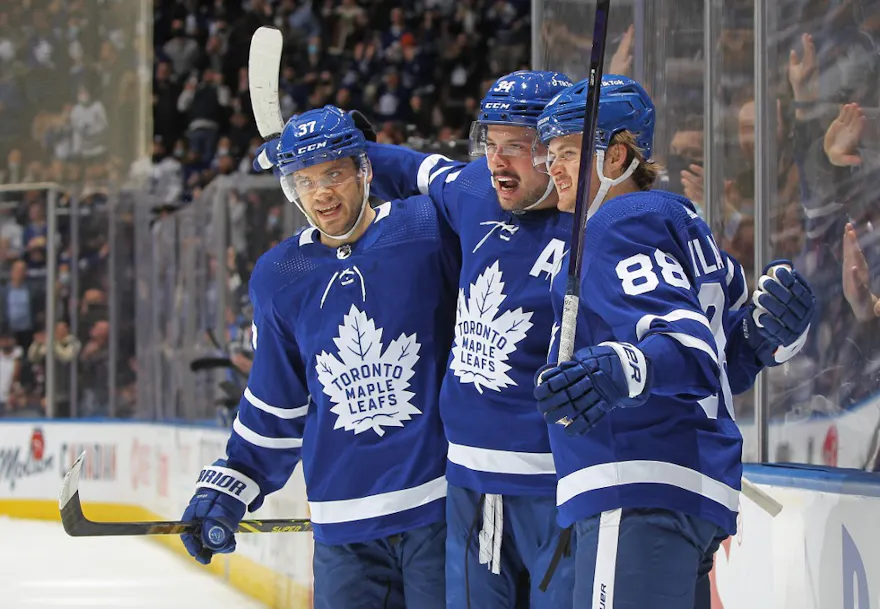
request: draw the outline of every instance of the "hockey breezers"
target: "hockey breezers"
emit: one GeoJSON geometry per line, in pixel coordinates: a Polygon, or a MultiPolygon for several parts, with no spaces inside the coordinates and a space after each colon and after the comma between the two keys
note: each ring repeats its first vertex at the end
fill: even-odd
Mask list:
{"type": "MultiPolygon", "coordinates": [[[[107,536],[176,535],[194,531],[201,526],[201,522],[167,521],[125,522],[96,522],[88,519],[83,513],[78,490],[79,478],[85,455],[83,451],[65,476],[60,494],[59,502],[62,524],[66,533],[74,537],[107,536]]],[[[238,524],[237,533],[283,533],[312,531],[312,522],[307,519],[269,519],[265,520],[245,520],[238,524]]]]}

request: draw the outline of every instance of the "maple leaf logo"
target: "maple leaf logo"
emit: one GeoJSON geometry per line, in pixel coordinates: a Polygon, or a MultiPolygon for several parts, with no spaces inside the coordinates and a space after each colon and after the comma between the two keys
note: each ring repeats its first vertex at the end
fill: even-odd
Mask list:
{"type": "Polygon", "coordinates": [[[338,357],[323,351],[317,357],[318,380],[322,383],[324,392],[335,405],[330,410],[338,416],[334,429],[343,428],[358,434],[371,429],[380,437],[386,433],[383,427],[403,427],[403,422],[422,412],[410,402],[415,394],[409,390],[420,347],[415,333],[409,336],[402,334],[382,352],[382,330],[362,311],[353,305],[339,327],[339,336],[333,340],[338,350],[338,357]]]}
{"type": "Polygon", "coordinates": [[[524,338],[531,327],[532,312],[525,312],[520,308],[506,311],[499,315],[501,306],[506,298],[502,274],[497,260],[483,272],[469,287],[469,295],[466,299],[463,288],[459,290],[455,339],[451,368],[462,383],[472,383],[481,395],[486,388],[497,391],[517,384],[507,373],[511,367],[507,361],[519,342],[524,338]]]}

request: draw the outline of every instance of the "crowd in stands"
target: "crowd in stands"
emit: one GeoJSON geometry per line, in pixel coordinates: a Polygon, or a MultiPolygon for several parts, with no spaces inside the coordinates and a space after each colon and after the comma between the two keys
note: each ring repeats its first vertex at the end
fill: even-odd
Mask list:
{"type": "MultiPolygon", "coordinates": [[[[116,256],[116,269],[135,264],[124,236],[134,231],[130,216],[109,213],[107,185],[139,172],[133,132],[143,67],[152,72],[152,153],[147,190],[167,210],[188,206],[217,176],[250,174],[254,152],[261,142],[251,114],[247,67],[250,36],[260,25],[281,29],[284,45],[279,87],[284,117],[329,103],[364,112],[376,127],[379,141],[412,145],[454,143],[466,139],[481,96],[497,76],[530,65],[530,3],[517,0],[153,0],[152,48],[138,24],[137,0],[24,0],[0,6],[0,184],[54,180],[69,185],[58,201],[62,208],[89,212],[91,220],[72,222],[69,210],[58,217],[58,285],[64,313],[54,320],[45,319],[46,192],[36,191],[0,194],[0,411],[39,411],[45,324],[56,323],[56,364],[84,412],[102,412],[108,399],[82,376],[105,374],[108,337],[126,336],[129,329],[108,327],[109,256],[116,256]],[[110,244],[106,227],[113,221],[122,237],[110,244]],[[76,274],[75,292],[63,281],[76,274]]],[[[880,381],[880,306],[880,252],[876,230],[880,132],[880,0],[781,0],[771,41],[773,96],[778,99],[773,165],[776,172],[769,241],[773,256],[791,258],[822,295],[822,310],[804,355],[771,375],[773,416],[784,419],[855,407],[876,392],[880,381]]],[[[712,205],[720,245],[739,259],[750,273],[754,263],[755,166],[754,2],[738,0],[723,3],[715,60],[719,66],[721,201],[706,201],[703,185],[703,0],[676,0],[665,17],[669,30],[638,34],[633,9],[620,10],[612,20],[606,71],[642,75],[659,108],[654,157],[664,168],[659,186],[685,194],[703,208],[712,205]],[[643,48],[662,41],[658,50],[637,58],[639,38],[643,48]]],[[[230,292],[226,338],[247,345],[238,329],[248,310],[237,298],[259,253],[284,236],[284,202],[270,191],[241,189],[230,194],[225,274],[230,292]]],[[[546,63],[582,78],[592,42],[582,26],[590,6],[561,2],[547,3],[541,33],[546,63]]],[[[116,387],[128,388],[134,375],[133,346],[126,343],[117,353],[116,387]]],[[[129,307],[134,285],[117,289],[122,312],[129,307]]],[[[740,402],[741,416],[750,416],[749,399],[740,402]]]]}
{"type": "Polygon", "coordinates": [[[250,37],[259,26],[270,25],[282,30],[284,46],[279,88],[284,117],[327,104],[363,111],[377,126],[379,141],[403,143],[415,137],[443,142],[465,139],[483,91],[496,76],[529,65],[529,4],[527,0],[439,0],[423,2],[328,0],[321,2],[308,0],[248,1],[184,2],[160,1],[155,3],[154,46],[156,59],[153,84],[154,150],[162,197],[170,203],[197,193],[216,175],[251,171],[251,158],[261,142],[251,115],[247,66],[250,37]]]}

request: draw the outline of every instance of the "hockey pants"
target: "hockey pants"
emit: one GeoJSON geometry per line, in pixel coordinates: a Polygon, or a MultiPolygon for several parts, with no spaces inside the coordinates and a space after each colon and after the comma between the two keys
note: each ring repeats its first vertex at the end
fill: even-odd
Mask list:
{"type": "Polygon", "coordinates": [[[314,609],[440,609],[444,607],[445,589],[444,572],[446,523],[440,522],[388,537],[366,542],[332,546],[315,542],[313,565],[314,575],[314,609]]]}
{"type": "Polygon", "coordinates": [[[715,552],[727,535],[720,527],[705,520],[682,513],[659,509],[617,509],[577,522],[575,526],[577,541],[575,558],[576,576],[574,595],[574,609],[710,609],[710,573],[715,552]]]}
{"type": "Polygon", "coordinates": [[[574,536],[570,530],[563,531],[556,523],[555,496],[526,496],[504,495],[502,499],[503,527],[500,555],[500,574],[493,574],[486,565],[479,562],[479,535],[483,522],[482,504],[484,496],[474,491],[449,484],[447,498],[447,522],[448,530],[446,551],[447,609],[567,609],[571,607],[574,582],[574,536]],[[556,563],[543,592],[541,587],[552,561],[556,563]]]}

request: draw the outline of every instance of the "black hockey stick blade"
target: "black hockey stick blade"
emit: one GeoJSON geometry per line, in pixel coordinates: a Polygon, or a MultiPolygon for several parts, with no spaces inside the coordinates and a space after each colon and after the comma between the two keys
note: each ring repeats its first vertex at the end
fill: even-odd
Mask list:
{"type": "MultiPolygon", "coordinates": [[[[172,521],[122,522],[96,522],[88,519],[83,513],[79,495],[78,487],[85,451],[77,459],[66,475],[61,490],[59,501],[62,524],[66,533],[74,537],[107,536],[178,535],[188,532],[195,532],[201,523],[196,522],[172,521]]],[[[240,521],[236,533],[280,533],[312,531],[312,522],[307,519],[269,519],[240,521]]]]}
{"type": "Polygon", "coordinates": [[[219,357],[204,357],[193,360],[190,364],[191,371],[195,372],[203,370],[221,368],[231,368],[237,371],[239,371],[229,358],[219,357]]]}

